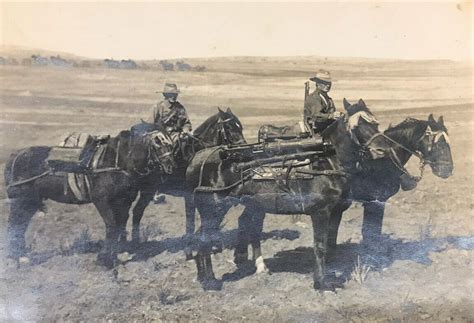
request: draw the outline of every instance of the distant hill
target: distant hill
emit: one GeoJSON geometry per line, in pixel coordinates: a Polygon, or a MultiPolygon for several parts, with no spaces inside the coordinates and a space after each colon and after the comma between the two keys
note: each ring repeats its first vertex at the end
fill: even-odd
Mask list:
{"type": "Polygon", "coordinates": [[[69,59],[80,60],[86,59],[93,60],[90,58],[82,57],[77,55],[65,52],[40,49],[36,49],[25,47],[20,46],[16,46],[0,45],[0,56],[11,58],[21,59],[25,58],[29,58],[33,55],[38,55],[47,57],[54,56],[58,55],[65,59],[69,59]]]}
{"type": "MultiPolygon", "coordinates": [[[[400,75],[400,71],[403,71],[403,77],[439,75],[441,70],[445,74],[473,73],[473,68],[471,64],[444,60],[416,60],[372,58],[331,57],[317,56],[277,56],[273,57],[249,56],[239,56],[167,59],[134,60],[138,68],[171,71],[201,71],[246,74],[248,75],[284,77],[289,76],[306,78],[313,74],[316,70],[321,68],[330,70],[336,78],[347,77],[352,78],[367,74],[375,76],[385,76],[400,75]],[[162,65],[172,66],[167,69],[162,65]]],[[[104,66],[106,61],[111,58],[88,58],[65,52],[29,48],[17,46],[2,46],[0,48],[0,56],[6,58],[14,58],[19,62],[23,59],[27,59],[34,55],[39,55],[47,58],[58,55],[63,59],[77,62],[81,62],[79,67],[93,67],[104,66]]]]}

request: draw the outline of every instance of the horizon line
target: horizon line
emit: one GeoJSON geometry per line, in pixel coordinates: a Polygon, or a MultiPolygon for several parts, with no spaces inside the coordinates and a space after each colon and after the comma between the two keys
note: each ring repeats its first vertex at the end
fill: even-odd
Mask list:
{"type": "Polygon", "coordinates": [[[192,59],[202,59],[237,58],[264,58],[268,57],[273,58],[294,58],[298,57],[303,58],[309,58],[311,57],[325,59],[366,59],[400,61],[444,61],[458,63],[465,63],[474,65],[474,59],[467,60],[448,58],[407,58],[385,57],[342,56],[333,56],[313,54],[297,55],[232,55],[224,56],[220,55],[216,56],[185,56],[161,58],[140,58],[126,57],[114,58],[113,56],[109,57],[97,58],[99,57],[86,56],[79,54],[62,50],[43,48],[35,48],[21,45],[9,44],[1,44],[0,48],[5,50],[12,49],[32,51],[41,51],[56,52],[56,54],[63,54],[91,60],[97,60],[114,59],[116,60],[131,59],[135,61],[169,60],[192,59]]]}

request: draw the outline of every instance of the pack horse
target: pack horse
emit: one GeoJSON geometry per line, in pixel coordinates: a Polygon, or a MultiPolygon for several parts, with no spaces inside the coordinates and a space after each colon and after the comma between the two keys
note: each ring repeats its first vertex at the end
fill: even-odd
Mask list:
{"type": "Polygon", "coordinates": [[[16,259],[26,255],[25,234],[32,217],[42,206],[44,201],[48,199],[61,203],[72,204],[93,203],[104,221],[106,229],[106,236],[103,249],[98,256],[98,262],[110,268],[116,265],[121,242],[126,241],[126,223],[130,206],[135,199],[144,179],[149,176],[157,178],[161,175],[173,173],[175,164],[172,154],[172,143],[167,133],[157,125],[149,125],[147,131],[121,131],[117,137],[101,139],[89,137],[84,147],[78,150],[72,147],[58,147],[37,146],[24,149],[12,154],[5,167],[5,181],[10,202],[10,211],[8,223],[9,256],[16,259]],[[78,157],[74,163],[74,156],[78,157]]]}

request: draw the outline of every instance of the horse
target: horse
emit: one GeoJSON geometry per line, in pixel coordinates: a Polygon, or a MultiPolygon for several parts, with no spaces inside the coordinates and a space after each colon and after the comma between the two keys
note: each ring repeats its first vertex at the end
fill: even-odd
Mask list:
{"type": "MultiPolygon", "coordinates": [[[[186,245],[190,244],[195,231],[195,208],[192,196],[192,192],[186,184],[185,179],[185,174],[186,168],[189,162],[196,153],[202,149],[224,145],[241,144],[247,143],[242,133],[243,127],[239,119],[228,107],[225,112],[218,107],[218,112],[203,122],[199,127],[194,130],[193,135],[188,135],[188,141],[183,147],[178,146],[176,150],[177,154],[176,158],[178,166],[177,170],[163,182],[150,180],[149,185],[140,190],[140,197],[136,205],[133,210],[133,217],[132,240],[135,245],[138,245],[140,240],[140,222],[143,216],[144,210],[153,199],[155,192],[165,193],[174,196],[183,197],[185,202],[186,226],[185,240],[187,241],[186,245]]],[[[185,253],[188,260],[192,259],[192,252],[190,246],[185,246],[185,253]]]]}
{"type": "Polygon", "coordinates": [[[26,148],[12,154],[6,164],[4,173],[8,196],[10,200],[10,211],[8,223],[9,256],[16,260],[26,255],[25,240],[25,233],[34,214],[43,207],[44,201],[49,199],[60,203],[71,204],[93,203],[105,223],[105,243],[97,258],[98,263],[108,268],[115,268],[120,243],[127,239],[125,229],[129,210],[138,193],[142,181],[151,174],[168,174],[173,172],[175,165],[172,155],[172,143],[170,138],[160,125],[148,125],[146,131],[130,130],[122,131],[115,137],[111,138],[100,148],[102,152],[98,158],[97,167],[85,173],[85,180],[89,189],[86,198],[80,200],[68,184],[68,175],[75,175],[62,172],[57,172],[48,166],[47,160],[53,147],[37,146],[26,148]]]}
{"type": "MultiPolygon", "coordinates": [[[[453,165],[447,130],[442,116],[436,121],[431,113],[427,121],[408,118],[400,124],[388,129],[382,134],[378,129],[378,123],[362,99],[355,104],[351,104],[344,98],[344,106],[347,113],[347,118],[340,118],[322,132],[323,137],[333,132],[332,141],[335,148],[337,158],[348,175],[346,189],[349,193],[341,198],[331,212],[328,228],[328,252],[333,253],[336,247],[338,230],[343,212],[349,208],[353,201],[363,202],[364,212],[362,233],[364,246],[368,248],[377,247],[381,237],[384,210],[385,202],[399,191],[400,187],[405,190],[413,189],[413,186],[403,187],[403,178],[416,182],[422,178],[411,175],[404,166],[413,154],[420,159],[421,171],[425,165],[429,165],[436,176],[445,179],[452,175],[453,165]]],[[[259,244],[262,226],[242,221],[239,225],[238,243],[235,252],[235,263],[247,261],[247,249],[249,242],[253,249],[253,254],[261,255],[259,244]]],[[[267,271],[262,259],[257,264],[257,273],[267,271]]]]}
{"type": "MultiPolygon", "coordinates": [[[[426,121],[408,118],[399,124],[388,129],[381,133],[374,124],[368,125],[368,120],[374,120],[373,115],[362,100],[353,105],[344,99],[344,106],[349,115],[349,122],[361,112],[365,118],[358,118],[358,126],[354,127],[353,131],[357,141],[352,150],[353,154],[360,154],[361,149],[376,154],[387,152],[378,158],[366,158],[359,161],[360,169],[352,173],[348,182],[351,194],[349,199],[343,200],[332,210],[328,240],[329,247],[334,250],[337,243],[337,234],[343,212],[348,209],[354,200],[362,203],[364,210],[363,215],[362,244],[369,248],[376,248],[379,244],[382,234],[383,217],[386,201],[397,193],[400,189],[407,190],[413,189],[422,176],[425,165],[429,165],[434,175],[443,179],[449,178],[453,173],[453,163],[449,141],[448,132],[441,115],[436,121],[431,113],[426,121]],[[404,166],[412,156],[416,156],[420,161],[421,176],[412,176],[404,166]],[[408,178],[411,183],[408,187],[403,187],[408,178]]],[[[355,164],[348,159],[346,164],[349,168],[355,164]]],[[[347,128],[347,124],[341,123],[337,126],[347,128]]]]}
{"type": "MultiPolygon", "coordinates": [[[[230,207],[237,204],[243,204],[245,209],[239,220],[239,227],[246,223],[255,230],[248,232],[254,248],[254,258],[257,262],[262,259],[260,252],[260,233],[263,227],[263,220],[266,212],[278,214],[299,214],[303,213],[311,216],[313,226],[315,263],[314,268],[314,281],[313,285],[315,289],[327,289],[324,276],[325,270],[326,247],[329,219],[332,210],[341,198],[347,194],[344,190],[346,180],[339,163],[335,155],[330,155],[323,160],[304,160],[311,169],[322,169],[309,178],[286,179],[286,181],[252,181],[252,173],[243,173],[236,171],[234,161],[222,158],[218,148],[202,150],[196,154],[186,171],[186,180],[189,186],[194,188],[194,203],[201,216],[201,227],[197,253],[195,259],[197,270],[197,278],[204,290],[219,290],[222,286],[222,282],[216,279],[212,267],[211,252],[215,250],[214,243],[220,239],[220,225],[230,207]]],[[[334,135],[330,134],[329,139],[334,135]]]]}

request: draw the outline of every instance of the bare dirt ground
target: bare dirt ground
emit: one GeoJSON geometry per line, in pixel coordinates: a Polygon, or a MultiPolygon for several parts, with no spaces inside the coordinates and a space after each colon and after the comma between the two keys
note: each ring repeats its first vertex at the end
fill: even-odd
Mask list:
{"type": "MultiPolygon", "coordinates": [[[[160,89],[165,81],[175,81],[182,89],[181,101],[186,105],[195,127],[215,111],[215,106],[230,107],[241,118],[248,141],[254,140],[259,125],[265,123],[287,124],[300,119],[302,112],[304,82],[318,66],[331,70],[335,80],[332,93],[337,109],[342,109],[342,97],[352,100],[363,98],[385,127],[391,122],[398,123],[406,117],[427,118],[429,113],[443,114],[449,131],[456,173],[445,181],[427,171],[423,180],[414,191],[400,193],[388,202],[383,230],[386,238],[379,255],[368,254],[359,248],[362,217],[360,205],[355,204],[343,217],[336,255],[329,260],[328,269],[347,282],[336,292],[317,293],[312,288],[312,233],[310,221],[305,217],[267,215],[262,247],[271,275],[260,275],[239,271],[231,261],[238,217],[242,209],[232,209],[225,221],[226,250],[214,257],[215,274],[224,280],[223,291],[205,293],[195,279],[195,263],[185,261],[181,241],[184,230],[183,200],[169,196],[166,204],[149,206],[143,219],[144,241],[139,251],[131,248],[129,256],[122,254],[123,262],[114,272],[95,265],[95,257],[104,235],[103,222],[92,205],[74,206],[47,202],[47,212],[35,215],[28,232],[30,263],[18,267],[5,259],[8,200],[1,179],[0,255],[0,321],[204,321],[208,322],[239,321],[317,322],[322,321],[428,321],[473,321],[474,257],[473,190],[474,177],[472,69],[460,64],[444,61],[416,62],[408,61],[302,58],[230,58],[190,61],[208,67],[205,73],[34,67],[0,67],[0,164],[2,168],[13,149],[40,144],[52,145],[58,143],[64,134],[74,131],[115,134],[144,118],[150,118],[150,107],[158,98],[154,91],[160,89]],[[358,261],[368,272],[364,280],[350,277],[358,261]]],[[[416,161],[408,165],[416,173],[416,161]]]]}

